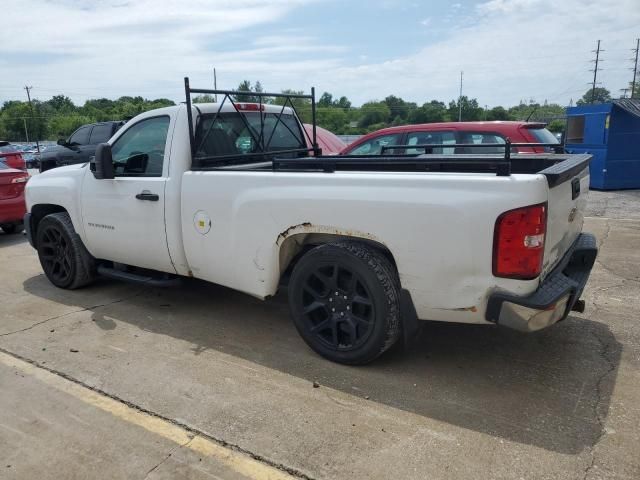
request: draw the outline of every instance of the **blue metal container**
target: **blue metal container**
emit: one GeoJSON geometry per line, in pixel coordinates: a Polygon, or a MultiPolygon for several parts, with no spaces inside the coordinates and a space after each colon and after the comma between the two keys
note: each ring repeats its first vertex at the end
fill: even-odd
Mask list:
{"type": "Polygon", "coordinates": [[[606,190],[640,188],[640,99],[619,99],[611,103],[580,106],[567,108],[567,127],[565,135],[566,150],[571,153],[589,153],[594,156],[590,166],[591,188],[606,190]]]}

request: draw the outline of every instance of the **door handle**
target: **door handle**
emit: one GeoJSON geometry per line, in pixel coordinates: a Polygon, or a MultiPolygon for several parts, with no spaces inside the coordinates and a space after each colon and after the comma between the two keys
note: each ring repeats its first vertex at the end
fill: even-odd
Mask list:
{"type": "Polygon", "coordinates": [[[159,200],[159,196],[158,194],[154,194],[148,191],[149,190],[144,190],[144,191],[136,195],[136,198],[140,200],[154,201],[158,201],[159,200]]]}

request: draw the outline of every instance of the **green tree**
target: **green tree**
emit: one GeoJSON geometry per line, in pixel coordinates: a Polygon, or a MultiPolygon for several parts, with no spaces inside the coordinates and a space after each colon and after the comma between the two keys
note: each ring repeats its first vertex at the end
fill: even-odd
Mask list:
{"type": "Polygon", "coordinates": [[[462,104],[462,121],[478,121],[482,119],[483,115],[483,110],[479,105],[477,99],[470,99],[466,96],[462,96],[459,100],[449,102],[448,112],[449,118],[458,120],[459,114],[459,105],[462,104]]]}
{"type": "Polygon", "coordinates": [[[49,100],[43,103],[49,107],[56,112],[61,113],[74,113],[77,109],[77,108],[69,97],[62,95],[56,95],[49,100]]]}
{"type": "Polygon", "coordinates": [[[433,100],[424,104],[420,107],[413,110],[409,113],[408,121],[412,124],[426,123],[443,122],[448,120],[447,109],[444,103],[436,100],[433,100]]]}
{"type": "Polygon", "coordinates": [[[594,103],[597,104],[610,102],[612,99],[610,91],[605,88],[601,87],[597,87],[594,89],[590,89],[583,95],[584,96],[575,103],[578,105],[586,105],[594,103]]]}
{"type": "Polygon", "coordinates": [[[387,124],[390,118],[391,112],[388,106],[385,102],[379,102],[374,101],[363,104],[359,110],[361,114],[358,124],[359,127],[369,129],[374,125],[380,124],[385,125],[387,124]]]}
{"type": "Polygon", "coordinates": [[[344,110],[337,108],[320,108],[317,112],[317,121],[318,125],[337,134],[344,134],[348,128],[348,119],[347,114],[344,110]]]}
{"type": "MultiPolygon", "coordinates": [[[[390,111],[393,118],[400,117],[400,120],[407,120],[412,105],[406,102],[401,98],[393,95],[389,95],[384,99],[384,103],[386,104],[390,111]]],[[[413,104],[413,108],[415,109],[415,104],[413,104]]]]}
{"type": "MultiPolygon", "coordinates": [[[[308,123],[312,121],[312,114],[311,112],[312,108],[311,99],[301,98],[275,97],[273,104],[280,105],[294,106],[297,113],[303,123],[308,123]]],[[[280,93],[291,95],[304,95],[304,91],[299,91],[291,89],[285,89],[280,93]]]]}
{"type": "MultiPolygon", "coordinates": [[[[238,85],[237,92],[262,93],[263,89],[261,84],[258,80],[254,87],[249,80],[244,80],[238,85]]],[[[233,100],[244,102],[256,103],[260,102],[260,97],[256,95],[246,94],[240,95],[235,95],[233,100]]],[[[265,98],[263,96],[263,103],[267,103],[265,98]]]]}
{"type": "Polygon", "coordinates": [[[564,132],[566,124],[567,123],[563,120],[557,119],[552,121],[548,124],[546,128],[550,131],[554,133],[560,133],[564,132]]]}
{"type": "Polygon", "coordinates": [[[333,99],[332,94],[328,93],[329,92],[324,92],[321,96],[316,105],[320,108],[329,108],[333,106],[333,99]]]}
{"type": "Polygon", "coordinates": [[[352,104],[348,99],[346,96],[341,96],[338,100],[333,102],[333,106],[339,108],[343,108],[341,109],[347,110],[351,108],[352,104]]]}
{"type": "Polygon", "coordinates": [[[42,104],[37,100],[33,100],[33,111],[27,102],[17,101],[11,101],[5,102],[0,112],[0,124],[2,124],[3,138],[14,141],[27,141],[27,132],[30,141],[43,138],[46,134],[47,127],[45,118],[42,113],[42,104]]]}
{"type": "Polygon", "coordinates": [[[214,103],[215,99],[213,95],[207,94],[196,95],[192,100],[192,103],[214,103]]]}
{"type": "Polygon", "coordinates": [[[95,122],[96,119],[88,116],[78,115],[67,116],[61,115],[57,115],[48,120],[48,138],[62,139],[62,138],[66,139],[79,127],[86,124],[95,122]]]}
{"type": "Polygon", "coordinates": [[[512,120],[512,118],[508,111],[504,107],[500,106],[496,106],[486,112],[486,120],[491,121],[496,121],[500,120],[501,121],[512,120]]]}

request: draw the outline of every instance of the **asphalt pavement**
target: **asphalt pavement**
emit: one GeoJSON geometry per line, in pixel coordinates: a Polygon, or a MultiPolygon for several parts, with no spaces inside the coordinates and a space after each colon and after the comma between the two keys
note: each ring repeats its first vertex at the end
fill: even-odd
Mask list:
{"type": "Polygon", "coordinates": [[[542,332],[528,335],[492,327],[428,323],[408,350],[396,349],[364,368],[332,364],[308,350],[290,321],[284,293],[265,303],[226,288],[188,279],[178,288],[162,290],[103,280],[85,289],[70,292],[54,288],[43,275],[36,256],[22,235],[0,236],[0,478],[304,478],[319,479],[640,478],[640,325],[640,192],[592,192],[584,230],[596,233],[601,250],[585,294],[586,311],[542,332]]]}

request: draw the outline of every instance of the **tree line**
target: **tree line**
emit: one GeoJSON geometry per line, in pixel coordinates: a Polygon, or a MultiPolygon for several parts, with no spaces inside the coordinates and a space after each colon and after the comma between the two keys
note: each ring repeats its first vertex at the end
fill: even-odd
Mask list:
{"type": "MultiPolygon", "coordinates": [[[[518,105],[509,107],[497,106],[490,108],[481,106],[477,99],[464,96],[446,103],[438,100],[432,100],[422,104],[406,101],[394,95],[390,95],[380,101],[369,101],[355,108],[346,96],[335,97],[326,91],[317,99],[317,124],[335,133],[348,135],[363,134],[385,127],[408,124],[457,121],[460,115],[463,121],[522,120],[546,122],[552,131],[561,131],[564,127],[564,107],[558,104],[521,101],[518,105]]],[[[164,98],[150,100],[139,96],[134,97],[124,96],[114,100],[104,98],[87,100],[82,106],[75,105],[70,98],[64,95],[57,95],[46,101],[33,100],[31,105],[23,101],[5,101],[0,110],[0,139],[15,141],[54,140],[67,137],[81,125],[110,120],[126,120],[148,110],[174,105],[174,101],[164,98]]],[[[281,97],[272,98],[260,96],[265,92],[260,82],[243,81],[236,90],[247,93],[235,96],[237,101],[270,103],[282,105],[288,101],[281,97]]],[[[304,123],[311,122],[311,101],[306,99],[290,99],[304,123]]],[[[603,88],[596,88],[595,102],[600,103],[612,100],[609,91],[603,88]]],[[[215,99],[209,95],[201,95],[193,98],[194,103],[211,102],[215,99]]],[[[592,93],[590,89],[577,103],[590,103],[592,93]]],[[[302,91],[285,90],[281,93],[302,94],[302,91]]]]}

